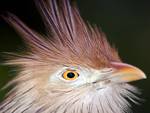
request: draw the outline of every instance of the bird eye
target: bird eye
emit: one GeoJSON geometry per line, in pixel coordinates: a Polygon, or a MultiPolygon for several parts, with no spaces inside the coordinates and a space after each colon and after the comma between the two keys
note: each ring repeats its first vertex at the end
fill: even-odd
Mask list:
{"type": "Polygon", "coordinates": [[[72,70],[68,70],[64,72],[63,75],[62,75],[65,80],[71,80],[69,81],[73,80],[76,80],[79,76],[79,75],[76,71],[72,70]]]}

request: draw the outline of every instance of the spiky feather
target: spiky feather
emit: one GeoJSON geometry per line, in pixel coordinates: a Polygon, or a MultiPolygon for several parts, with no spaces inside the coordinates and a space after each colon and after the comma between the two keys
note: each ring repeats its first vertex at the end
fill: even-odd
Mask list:
{"type": "Polygon", "coordinates": [[[36,61],[50,63],[69,64],[82,64],[95,68],[100,68],[109,65],[110,60],[111,61],[120,61],[120,60],[116,51],[114,48],[110,47],[110,45],[107,41],[105,35],[102,31],[99,31],[97,27],[92,27],[88,24],[85,23],[81,17],[75,5],[74,4],[72,8],[70,5],[69,0],[59,0],[58,4],[56,0],[37,0],[36,3],[37,7],[40,8],[47,30],[48,31],[46,36],[43,36],[39,34],[21,22],[18,18],[11,14],[6,18],[7,22],[11,24],[21,35],[26,42],[30,47],[31,51],[27,56],[29,56],[24,59],[19,59],[14,62],[19,63],[26,64],[29,57],[29,61],[30,63],[31,59],[36,61]]]}

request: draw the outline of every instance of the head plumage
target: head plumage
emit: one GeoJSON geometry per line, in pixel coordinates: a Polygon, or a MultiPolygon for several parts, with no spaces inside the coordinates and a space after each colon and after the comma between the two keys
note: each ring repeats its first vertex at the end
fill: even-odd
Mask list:
{"type": "Polygon", "coordinates": [[[128,108],[130,106],[127,100],[135,102],[134,99],[139,100],[135,95],[138,91],[136,88],[131,86],[126,83],[134,80],[138,80],[145,77],[144,73],[135,67],[121,62],[116,50],[109,44],[104,33],[95,26],[91,26],[89,23],[85,23],[81,17],[75,4],[71,4],[69,0],[34,0],[41,14],[45,24],[46,30],[46,34],[42,35],[28,27],[15,16],[11,14],[4,18],[7,22],[15,28],[25,41],[29,48],[27,52],[23,54],[9,54],[15,57],[14,59],[8,62],[8,64],[19,65],[22,69],[18,75],[8,85],[16,84],[14,88],[9,92],[4,102],[0,106],[0,112],[9,113],[18,113],[22,112],[43,113],[91,113],[125,113],[129,111],[128,108]],[[72,78],[72,74],[78,77],[71,81],[65,79],[65,73],[67,77],[72,78]],[[68,77],[68,70],[70,75],[68,77]]]}
{"type": "Polygon", "coordinates": [[[10,23],[21,35],[25,41],[29,46],[31,51],[26,54],[28,55],[25,55],[16,60],[13,60],[12,63],[16,64],[27,65],[31,63],[33,60],[32,65],[37,65],[41,63],[59,64],[68,65],[68,64],[75,65],[79,65],[90,66],[94,68],[98,68],[106,66],[108,66],[111,61],[120,61],[120,60],[117,53],[115,49],[111,47],[109,43],[107,42],[105,34],[101,31],[99,31],[97,27],[93,27],[87,23],[84,22],[79,13],[77,7],[73,3],[72,8],[69,0],[36,0],[36,4],[38,8],[39,8],[43,18],[46,27],[47,33],[45,36],[39,34],[30,28],[28,27],[16,17],[10,13],[8,17],[5,17],[5,18],[9,24],[10,23]]]}

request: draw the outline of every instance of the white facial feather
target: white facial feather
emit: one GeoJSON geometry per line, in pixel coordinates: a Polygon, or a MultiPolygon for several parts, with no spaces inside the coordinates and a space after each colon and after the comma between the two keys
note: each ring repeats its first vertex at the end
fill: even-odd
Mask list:
{"type": "Polygon", "coordinates": [[[101,81],[97,83],[93,83],[96,77],[93,76],[101,76],[100,74],[104,75],[104,73],[112,71],[112,69],[99,70],[89,69],[81,67],[75,68],[71,67],[64,67],[57,70],[60,70],[53,73],[53,74],[48,76],[46,86],[42,88],[42,93],[38,90],[36,81],[30,80],[24,83],[18,85],[16,88],[17,89],[14,95],[13,100],[9,101],[3,105],[1,105],[6,107],[2,108],[1,107],[1,112],[8,113],[128,113],[130,112],[129,108],[130,104],[128,103],[126,99],[130,100],[134,102],[134,99],[138,99],[134,94],[138,92],[136,88],[132,86],[125,83],[120,84],[118,83],[113,83],[111,82],[101,85],[101,81]],[[79,75],[79,76],[76,80],[72,81],[63,80],[62,76],[63,72],[67,70],[68,69],[73,69],[78,71],[79,75]]]}
{"type": "Polygon", "coordinates": [[[78,87],[84,85],[90,84],[98,81],[102,81],[98,84],[102,84],[104,79],[108,80],[106,79],[109,78],[111,74],[115,69],[110,68],[106,68],[98,70],[90,68],[89,70],[89,68],[77,67],[62,67],[64,68],[59,68],[58,71],[57,71],[50,76],[49,81],[51,83],[55,82],[57,85],[57,81],[60,85],[60,83],[63,83],[67,85],[68,87],[70,84],[70,88],[71,86],[76,87],[78,87]],[[65,80],[62,76],[65,71],[67,71],[68,70],[75,70],[79,73],[79,77],[76,79],[72,81],[65,80]]]}

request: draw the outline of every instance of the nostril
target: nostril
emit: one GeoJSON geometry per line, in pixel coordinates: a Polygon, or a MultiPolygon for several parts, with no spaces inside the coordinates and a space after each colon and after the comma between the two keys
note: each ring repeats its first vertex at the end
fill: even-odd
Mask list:
{"type": "Polygon", "coordinates": [[[111,68],[106,68],[100,71],[103,73],[109,73],[113,71],[113,69],[111,68]]]}
{"type": "Polygon", "coordinates": [[[98,82],[96,81],[95,81],[91,83],[93,83],[94,84],[98,82]]]}

